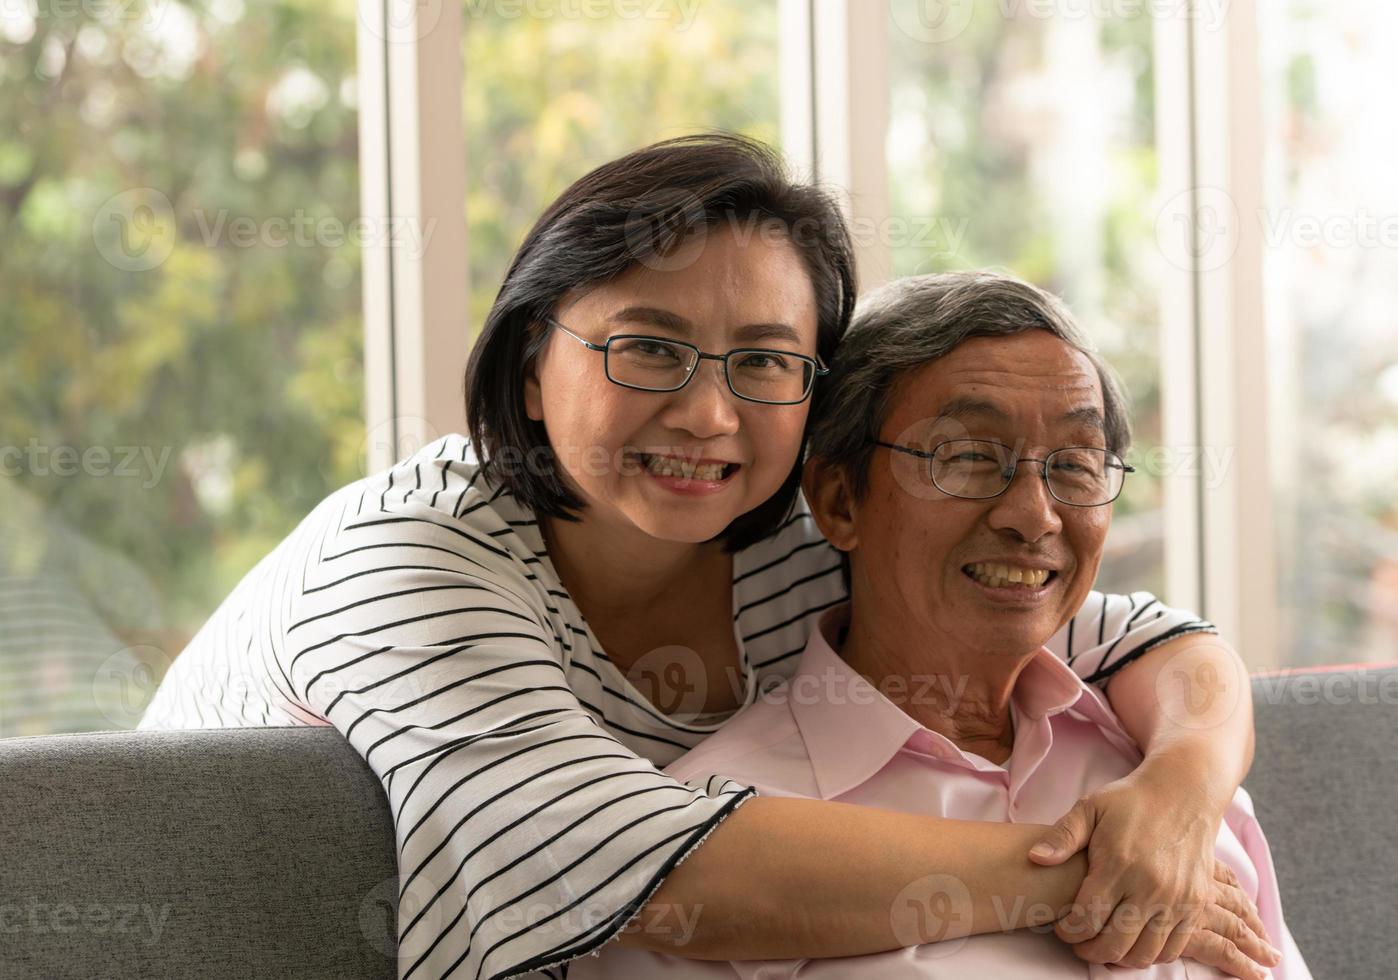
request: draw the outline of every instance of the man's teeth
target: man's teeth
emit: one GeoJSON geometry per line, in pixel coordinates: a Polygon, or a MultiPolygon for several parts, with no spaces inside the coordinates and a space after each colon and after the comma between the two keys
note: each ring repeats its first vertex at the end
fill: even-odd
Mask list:
{"type": "Polygon", "coordinates": [[[644,457],[647,470],[656,475],[715,481],[722,479],[726,463],[695,464],[668,457],[654,455],[644,457]]]}
{"type": "Polygon", "coordinates": [[[993,587],[1007,587],[1013,585],[1032,588],[1042,586],[1051,574],[1049,570],[1021,568],[1000,563],[990,562],[981,562],[966,566],[972,577],[983,584],[993,587]]]}

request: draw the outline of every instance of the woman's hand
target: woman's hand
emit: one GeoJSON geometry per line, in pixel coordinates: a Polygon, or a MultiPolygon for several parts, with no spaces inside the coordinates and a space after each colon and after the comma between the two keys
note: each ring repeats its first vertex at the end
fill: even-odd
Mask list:
{"type": "Polygon", "coordinates": [[[1265,977],[1259,966],[1275,966],[1281,955],[1271,947],[1253,902],[1238,886],[1233,871],[1214,859],[1214,848],[1222,814],[1178,782],[1172,785],[1147,763],[1077,802],[1030,852],[1030,859],[1042,865],[1057,864],[1087,846],[1088,871],[1070,912],[1057,921],[1054,932],[1084,961],[1141,968],[1187,956],[1240,977],[1265,977]]]}

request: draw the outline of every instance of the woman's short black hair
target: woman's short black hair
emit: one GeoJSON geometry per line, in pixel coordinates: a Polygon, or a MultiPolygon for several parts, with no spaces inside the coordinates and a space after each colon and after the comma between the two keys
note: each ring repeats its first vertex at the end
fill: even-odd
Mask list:
{"type": "MultiPolygon", "coordinates": [[[[570,290],[607,281],[646,261],[661,261],[696,232],[726,222],[759,222],[764,229],[774,223],[800,254],[814,287],[818,319],[817,352],[828,365],[851,318],[855,300],[853,252],[848,230],[834,197],[818,187],[792,181],[779,154],[761,142],[734,134],[706,133],[662,141],[602,165],[575,182],[544,212],[520,245],[470,355],[465,376],[467,428],[486,480],[504,487],[537,514],[575,521],[585,504],[566,488],[543,426],[527,416],[524,399],[525,368],[541,349],[549,331],[536,329],[570,290]]],[[[728,552],[737,551],[775,532],[790,514],[799,489],[805,436],[791,473],[771,499],[733,521],[720,536],[728,552]]],[[[808,420],[819,415],[814,393],[808,420]]]]}

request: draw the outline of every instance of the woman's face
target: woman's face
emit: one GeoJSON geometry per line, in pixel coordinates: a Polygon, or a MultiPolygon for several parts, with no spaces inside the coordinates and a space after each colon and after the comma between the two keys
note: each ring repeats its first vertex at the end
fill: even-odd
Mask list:
{"type": "MultiPolygon", "coordinates": [[[[525,398],[528,417],[544,423],[552,449],[573,491],[586,503],[585,520],[620,532],[631,527],[660,540],[697,543],[717,536],[738,516],[762,504],[777,490],[795,465],[810,402],[783,406],[745,401],[730,392],[719,361],[701,360],[684,388],[670,392],[641,391],[618,386],[606,378],[603,355],[554,328],[536,360],[527,368],[525,398]],[[703,464],[692,478],[667,476],[655,470],[700,463],[725,463],[721,480],[707,480],[703,464]]],[[[637,266],[613,280],[564,297],[553,316],[577,336],[599,345],[615,334],[641,334],[685,341],[708,353],[723,354],[736,347],[765,347],[813,356],[817,353],[817,313],[813,286],[796,249],[783,239],[747,225],[737,231],[721,225],[697,236],[653,267],[637,266]]]]}

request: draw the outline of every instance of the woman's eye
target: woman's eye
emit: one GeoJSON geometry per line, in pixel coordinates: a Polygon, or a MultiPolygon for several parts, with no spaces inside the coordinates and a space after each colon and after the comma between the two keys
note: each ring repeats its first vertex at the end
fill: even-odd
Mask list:
{"type": "Polygon", "coordinates": [[[766,371],[778,371],[788,369],[790,365],[788,359],[775,354],[765,353],[751,353],[744,356],[740,364],[741,368],[766,371]]]}
{"type": "Polygon", "coordinates": [[[633,341],[624,349],[628,352],[640,354],[645,356],[661,358],[666,357],[674,357],[675,353],[673,348],[666,344],[653,341],[633,341]]]}

